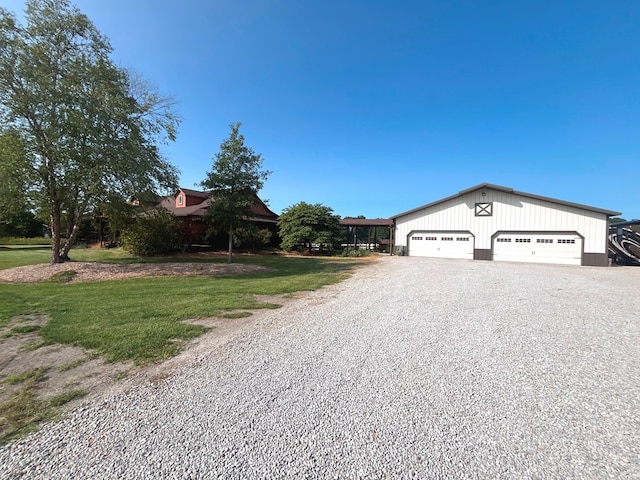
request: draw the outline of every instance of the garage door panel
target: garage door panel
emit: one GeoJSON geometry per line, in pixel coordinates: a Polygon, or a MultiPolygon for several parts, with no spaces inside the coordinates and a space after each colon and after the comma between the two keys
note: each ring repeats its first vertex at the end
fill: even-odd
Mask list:
{"type": "Polygon", "coordinates": [[[582,238],[575,234],[551,234],[523,232],[519,233],[499,234],[494,240],[493,252],[494,251],[493,259],[497,261],[509,261],[518,262],[581,265],[582,251],[582,238]]]}
{"type": "Polygon", "coordinates": [[[409,238],[409,256],[416,256],[446,258],[456,258],[473,259],[474,239],[472,235],[468,233],[438,232],[419,232],[412,234],[409,238]]]}

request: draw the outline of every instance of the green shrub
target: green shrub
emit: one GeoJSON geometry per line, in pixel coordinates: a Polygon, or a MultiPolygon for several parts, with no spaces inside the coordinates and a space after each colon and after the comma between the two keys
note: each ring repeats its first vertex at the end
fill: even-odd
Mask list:
{"type": "Polygon", "coordinates": [[[181,223],[174,215],[163,209],[157,209],[146,213],[140,216],[122,232],[121,239],[123,248],[134,255],[143,256],[163,255],[179,250],[181,245],[181,223]]]}
{"type": "Polygon", "coordinates": [[[234,246],[243,250],[257,252],[262,250],[265,246],[269,245],[273,233],[266,229],[260,229],[253,227],[255,228],[238,228],[234,233],[234,246]]]}
{"type": "Polygon", "coordinates": [[[341,256],[344,257],[363,257],[370,256],[371,252],[370,251],[357,248],[346,248],[342,251],[341,256]]]}

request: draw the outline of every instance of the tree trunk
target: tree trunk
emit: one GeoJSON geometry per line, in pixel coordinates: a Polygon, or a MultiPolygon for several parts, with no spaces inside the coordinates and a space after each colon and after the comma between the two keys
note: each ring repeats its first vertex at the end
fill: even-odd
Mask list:
{"type": "Polygon", "coordinates": [[[70,232],[64,245],[61,250],[60,255],[62,261],[71,261],[68,255],[70,250],[75,243],[83,218],[83,217],[80,213],[75,219],[73,226],[69,225],[68,228],[68,232],[70,232]]]}
{"type": "Polygon", "coordinates": [[[50,261],[51,264],[60,263],[64,263],[60,255],[61,240],[60,236],[61,220],[61,215],[58,207],[54,206],[51,213],[50,218],[51,223],[50,227],[52,239],[52,253],[50,261]]]}
{"type": "Polygon", "coordinates": [[[228,248],[228,264],[232,263],[233,240],[233,231],[232,224],[230,224],[229,229],[228,235],[229,239],[228,248]]]}

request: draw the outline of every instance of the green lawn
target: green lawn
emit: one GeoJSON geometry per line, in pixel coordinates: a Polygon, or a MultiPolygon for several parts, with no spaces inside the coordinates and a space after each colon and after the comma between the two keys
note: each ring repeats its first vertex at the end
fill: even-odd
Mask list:
{"type": "MultiPolygon", "coordinates": [[[[353,260],[309,258],[292,258],[277,256],[239,257],[237,261],[267,266],[270,270],[260,274],[217,277],[200,276],[144,278],[70,284],[45,283],[31,284],[0,284],[0,326],[6,324],[10,318],[19,315],[41,313],[48,315],[51,320],[39,331],[45,342],[69,344],[91,349],[106,356],[108,361],[131,360],[141,364],[156,361],[176,354],[184,342],[205,332],[205,327],[181,323],[184,319],[203,318],[241,310],[279,307],[273,304],[257,302],[255,295],[276,295],[314,289],[343,280],[359,262],[353,260]]],[[[0,250],[0,268],[46,262],[50,251],[31,248],[0,250]]],[[[120,262],[131,262],[137,260],[118,249],[78,249],[71,252],[73,260],[120,262]]],[[[194,261],[186,258],[161,258],[153,261],[194,261]]]]}
{"type": "MultiPolygon", "coordinates": [[[[51,246],[7,245],[0,249],[0,270],[4,269],[49,262],[51,255],[51,246]]],[[[73,260],[80,261],[131,262],[140,260],[120,249],[95,249],[77,248],[72,250],[70,256],[73,260]]]]}

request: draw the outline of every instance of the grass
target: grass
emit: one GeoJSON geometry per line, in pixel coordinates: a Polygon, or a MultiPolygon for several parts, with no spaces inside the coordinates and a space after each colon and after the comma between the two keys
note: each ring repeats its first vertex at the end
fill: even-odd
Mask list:
{"type": "Polygon", "coordinates": [[[22,384],[26,384],[31,385],[36,383],[43,379],[47,369],[41,368],[37,368],[30,370],[26,371],[10,376],[3,380],[3,383],[10,385],[22,384]]]}
{"type": "MultiPolygon", "coordinates": [[[[185,319],[204,318],[224,315],[231,319],[246,315],[247,310],[277,308],[276,304],[258,302],[256,295],[289,295],[299,291],[309,291],[344,279],[357,263],[351,260],[271,256],[238,257],[238,262],[253,263],[269,267],[268,271],[250,275],[140,278],[98,282],[74,283],[0,284],[0,326],[5,325],[11,317],[29,314],[46,314],[50,319],[39,331],[42,338],[41,344],[58,343],[82,347],[103,355],[110,362],[131,360],[138,364],[154,362],[178,354],[185,342],[202,334],[208,328],[198,325],[183,323],[185,319]]],[[[81,249],[72,251],[72,258],[122,262],[132,262],[137,260],[118,249],[107,250],[81,249]]],[[[0,266],[33,260],[30,249],[0,251],[0,266]],[[18,259],[10,259],[14,253],[18,259]]],[[[153,261],[194,261],[186,258],[161,258],[153,261]]]]}
{"type": "Polygon", "coordinates": [[[62,365],[57,368],[58,372],[65,372],[75,368],[91,359],[94,355],[88,355],[90,356],[81,357],[62,365]]]}
{"type": "MultiPolygon", "coordinates": [[[[51,246],[25,245],[5,245],[6,249],[0,250],[0,270],[4,269],[49,262],[51,255],[51,246]]],[[[113,262],[125,262],[130,263],[142,260],[120,249],[109,249],[97,248],[93,249],[81,248],[76,248],[72,250],[70,255],[73,260],[80,261],[113,262]]]]}
{"type": "Polygon", "coordinates": [[[39,384],[45,377],[48,368],[37,368],[4,378],[3,383],[10,385],[21,385],[20,389],[15,392],[9,400],[0,403],[0,445],[5,444],[30,432],[36,430],[41,423],[56,419],[59,415],[59,408],[70,401],[85,395],[85,391],[78,389],[67,390],[49,399],[42,399],[38,397],[39,384]]]}
{"type": "Polygon", "coordinates": [[[53,244],[51,238],[37,237],[32,237],[28,238],[22,237],[0,237],[0,246],[17,245],[24,246],[33,245],[37,246],[48,245],[49,247],[53,244]]]}
{"type": "Polygon", "coordinates": [[[18,335],[35,332],[39,331],[41,327],[38,325],[27,325],[23,326],[18,326],[14,327],[7,333],[0,336],[0,338],[7,338],[18,335]]]}
{"type": "Polygon", "coordinates": [[[13,440],[21,437],[32,431],[36,430],[41,423],[59,418],[59,408],[70,401],[86,394],[84,390],[77,389],[65,391],[61,394],[46,400],[37,397],[37,386],[33,384],[28,384],[15,393],[9,400],[0,404],[0,445],[6,444],[13,440]]]}

